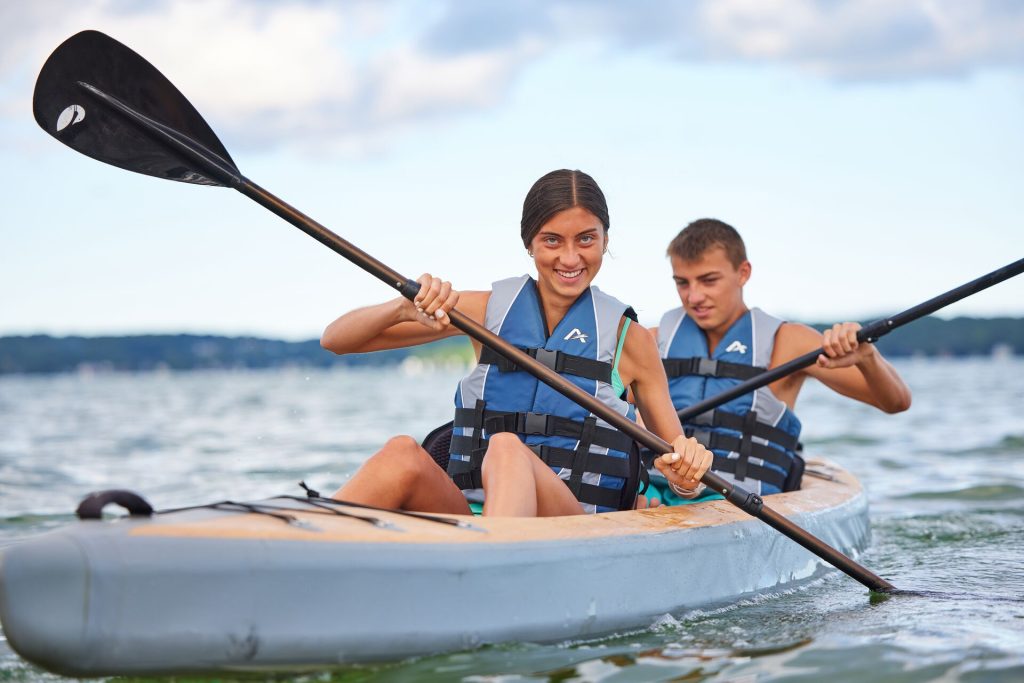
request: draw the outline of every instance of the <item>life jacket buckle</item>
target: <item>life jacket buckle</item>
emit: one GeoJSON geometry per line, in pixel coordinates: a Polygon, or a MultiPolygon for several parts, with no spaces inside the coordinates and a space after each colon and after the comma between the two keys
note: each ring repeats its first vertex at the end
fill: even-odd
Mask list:
{"type": "Polygon", "coordinates": [[[694,424],[701,425],[713,425],[716,411],[712,409],[693,417],[690,421],[694,424]]]}
{"type": "Polygon", "coordinates": [[[556,372],[561,372],[564,368],[559,367],[561,358],[561,354],[556,350],[551,350],[543,348],[536,349],[535,359],[540,363],[552,370],[556,372]]]}
{"type": "Polygon", "coordinates": [[[716,360],[705,358],[699,358],[698,363],[697,374],[705,376],[717,376],[718,370],[718,361],[716,360]]]}
{"type": "Polygon", "coordinates": [[[528,435],[549,435],[549,419],[550,415],[541,413],[527,412],[522,415],[522,426],[515,431],[528,435]]]}

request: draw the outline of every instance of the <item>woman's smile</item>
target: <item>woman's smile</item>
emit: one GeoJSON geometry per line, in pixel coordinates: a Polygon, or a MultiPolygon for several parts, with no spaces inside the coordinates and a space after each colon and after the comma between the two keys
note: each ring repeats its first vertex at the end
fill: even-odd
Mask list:
{"type": "Polygon", "coordinates": [[[561,278],[567,282],[575,282],[579,280],[585,269],[581,268],[573,270],[562,270],[556,269],[555,271],[561,278]]]}
{"type": "Polygon", "coordinates": [[[603,225],[595,215],[581,207],[575,207],[560,212],[543,225],[531,243],[531,251],[537,270],[539,283],[543,292],[563,300],[561,306],[568,306],[588,287],[600,268],[607,239],[603,225]]]}

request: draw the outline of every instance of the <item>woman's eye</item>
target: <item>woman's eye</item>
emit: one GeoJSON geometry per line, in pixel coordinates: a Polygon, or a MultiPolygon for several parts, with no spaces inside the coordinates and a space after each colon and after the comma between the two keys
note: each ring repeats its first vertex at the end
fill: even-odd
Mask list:
{"type": "Polygon", "coordinates": [[[589,244],[593,242],[594,240],[594,236],[592,235],[585,235],[581,236],[580,241],[585,244],[589,244]]]}

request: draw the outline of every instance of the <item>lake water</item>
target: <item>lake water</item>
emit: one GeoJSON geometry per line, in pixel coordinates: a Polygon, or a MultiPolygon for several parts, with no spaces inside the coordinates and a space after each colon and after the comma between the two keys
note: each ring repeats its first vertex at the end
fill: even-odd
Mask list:
{"type": "MultiPolygon", "coordinates": [[[[1024,358],[958,360],[904,360],[896,364],[914,392],[914,407],[902,415],[888,416],[809,384],[798,405],[808,454],[836,460],[862,479],[872,505],[873,543],[860,561],[901,588],[927,593],[872,601],[860,585],[836,572],[801,589],[763,596],[718,610],[670,615],[645,630],[585,642],[505,645],[376,667],[355,667],[284,679],[308,681],[419,680],[514,681],[852,681],[1024,681],[1024,358]]],[[[323,371],[213,372],[0,377],[0,546],[67,523],[81,497],[95,489],[130,487],[159,508],[298,492],[298,480],[330,492],[388,437],[401,431],[419,437],[448,418],[457,371],[349,370],[323,371]]],[[[61,681],[23,661],[0,640],[0,681],[61,681]]],[[[657,563],[647,565],[654,581],[657,563]]]]}

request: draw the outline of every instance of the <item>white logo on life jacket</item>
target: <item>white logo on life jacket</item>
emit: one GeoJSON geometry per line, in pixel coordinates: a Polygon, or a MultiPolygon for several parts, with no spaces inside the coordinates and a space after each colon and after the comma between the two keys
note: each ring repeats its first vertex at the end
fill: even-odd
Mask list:
{"type": "Polygon", "coordinates": [[[747,346],[736,340],[731,343],[726,349],[726,352],[737,352],[743,354],[747,353],[747,346]]]}
{"type": "Polygon", "coordinates": [[[70,126],[80,123],[85,117],[85,110],[80,105],[74,104],[64,109],[59,116],[56,125],[56,131],[59,132],[70,126]]]}
{"type": "Polygon", "coordinates": [[[587,334],[583,333],[579,328],[573,328],[564,338],[564,340],[578,340],[582,343],[587,343],[587,334]]]}

